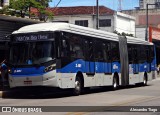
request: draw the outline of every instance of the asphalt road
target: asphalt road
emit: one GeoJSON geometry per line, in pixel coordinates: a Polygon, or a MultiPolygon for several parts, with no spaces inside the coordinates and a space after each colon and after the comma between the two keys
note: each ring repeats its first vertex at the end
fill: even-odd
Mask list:
{"type": "MultiPolygon", "coordinates": [[[[0,106],[18,106],[22,107],[27,106],[53,106],[49,109],[55,112],[54,114],[63,115],[93,115],[98,114],[103,115],[110,114],[115,115],[113,114],[124,115],[131,114],[136,115],[143,114],[156,115],[160,115],[155,110],[160,111],[160,107],[156,107],[160,105],[160,78],[157,79],[152,81],[148,83],[148,86],[134,86],[122,87],[118,90],[114,91],[110,87],[98,88],[93,88],[90,90],[79,96],[73,96],[68,90],[58,91],[55,92],[55,90],[51,89],[50,90],[42,89],[40,91],[36,89],[31,92],[26,91],[20,92],[22,91],[15,91],[14,93],[8,92],[6,92],[2,94],[2,98],[0,100],[0,106]],[[146,110],[147,108],[147,112],[145,112],[141,110],[141,112],[137,111],[128,112],[132,109],[135,109],[135,106],[139,106],[136,109],[142,109],[146,110]],[[151,108],[149,111],[149,106],[153,106],[151,108]],[[58,106],[64,106],[62,107],[56,107],[58,106]],[[123,108],[120,107],[123,106],[123,108]],[[52,107],[54,106],[55,108],[52,107]],[[88,106],[90,107],[85,107],[88,106]]],[[[46,114],[53,114],[53,113],[46,112],[48,113],[46,114]]],[[[16,113],[16,115],[20,114],[16,113]]]]}

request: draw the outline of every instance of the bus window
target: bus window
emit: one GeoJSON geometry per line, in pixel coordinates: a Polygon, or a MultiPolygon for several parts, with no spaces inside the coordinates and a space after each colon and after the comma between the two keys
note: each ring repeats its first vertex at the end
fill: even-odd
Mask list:
{"type": "Polygon", "coordinates": [[[101,41],[96,41],[95,44],[96,44],[95,51],[95,60],[98,61],[103,61],[104,60],[103,55],[103,46],[101,41]]]}
{"type": "Polygon", "coordinates": [[[69,34],[66,33],[65,32],[61,41],[61,57],[69,57],[69,49],[70,51],[69,46],[69,34]]]}
{"type": "Polygon", "coordinates": [[[106,53],[106,60],[107,62],[111,62],[112,58],[112,57],[111,53],[112,55],[111,47],[111,43],[109,42],[106,43],[106,49],[105,47],[106,53]]]}
{"type": "Polygon", "coordinates": [[[106,48],[106,44],[104,42],[102,45],[103,56],[105,61],[107,61],[107,55],[106,48]]]}
{"type": "Polygon", "coordinates": [[[15,43],[17,44],[13,44],[11,49],[10,52],[10,62],[13,64],[17,64],[17,63],[21,65],[27,64],[26,63],[27,58],[28,60],[28,45],[25,43],[26,44],[22,43],[15,43]]]}
{"type": "Polygon", "coordinates": [[[149,50],[149,46],[145,46],[146,57],[146,61],[149,62],[150,62],[149,50]]]}
{"type": "Polygon", "coordinates": [[[135,45],[133,45],[132,50],[133,54],[132,52],[133,59],[133,63],[136,64],[138,63],[138,47],[135,45]]]}
{"type": "Polygon", "coordinates": [[[128,44],[128,52],[129,64],[132,64],[133,62],[133,58],[132,45],[130,44],[128,44]]]}
{"type": "Polygon", "coordinates": [[[93,44],[94,46],[92,38],[88,37],[85,37],[84,42],[84,50],[85,54],[84,52],[85,56],[85,59],[88,61],[94,61],[94,56],[93,51],[94,53],[93,44]]]}
{"type": "Polygon", "coordinates": [[[70,36],[70,51],[71,57],[78,58],[84,58],[84,55],[83,51],[82,47],[83,49],[82,44],[82,40],[81,36],[74,34],[70,36]]]}
{"type": "Polygon", "coordinates": [[[112,42],[111,44],[112,48],[111,46],[112,54],[112,60],[115,61],[120,61],[119,50],[119,46],[118,42],[112,42]]]}
{"type": "Polygon", "coordinates": [[[152,62],[154,58],[154,46],[150,46],[149,51],[150,49],[150,62],[152,62]]]}
{"type": "Polygon", "coordinates": [[[143,46],[140,46],[138,50],[139,50],[139,59],[140,63],[142,63],[146,62],[147,58],[146,60],[147,56],[146,54],[146,50],[145,47],[146,49],[145,45],[141,45],[143,46]]]}

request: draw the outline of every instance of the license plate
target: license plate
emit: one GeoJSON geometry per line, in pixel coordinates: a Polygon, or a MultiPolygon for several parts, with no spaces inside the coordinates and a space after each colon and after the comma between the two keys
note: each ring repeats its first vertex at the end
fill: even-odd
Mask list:
{"type": "Polygon", "coordinates": [[[32,83],[32,81],[30,80],[24,81],[24,84],[27,85],[31,85],[32,83]]]}

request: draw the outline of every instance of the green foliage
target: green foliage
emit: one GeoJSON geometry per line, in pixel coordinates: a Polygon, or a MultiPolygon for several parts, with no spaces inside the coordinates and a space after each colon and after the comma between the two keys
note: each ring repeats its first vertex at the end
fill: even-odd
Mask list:
{"type": "Polygon", "coordinates": [[[4,6],[1,10],[0,8],[0,14],[6,14],[4,13],[8,12],[8,6],[4,6]]]}
{"type": "MultiPolygon", "coordinates": [[[[53,0],[10,0],[10,5],[9,7],[13,9],[15,9],[15,10],[20,12],[21,17],[25,17],[23,16],[27,14],[30,16],[30,12],[29,9],[32,8],[36,8],[38,10],[39,14],[39,19],[41,20],[42,15],[47,16],[48,13],[46,13],[46,7],[48,7],[48,3],[52,1],[53,0]]],[[[43,21],[45,21],[44,19],[46,18],[43,18],[43,21]]]]}
{"type": "Polygon", "coordinates": [[[119,32],[115,30],[113,33],[118,34],[116,35],[128,36],[134,37],[133,34],[129,34],[124,32],[120,33],[119,32]]]}

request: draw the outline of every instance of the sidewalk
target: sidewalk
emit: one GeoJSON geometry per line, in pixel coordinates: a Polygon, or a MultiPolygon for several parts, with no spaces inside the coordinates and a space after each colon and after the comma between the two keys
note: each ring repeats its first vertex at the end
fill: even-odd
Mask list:
{"type": "Polygon", "coordinates": [[[0,87],[0,98],[2,98],[4,92],[8,91],[9,89],[9,85],[7,84],[5,84],[4,88],[1,84],[0,87]]]}

